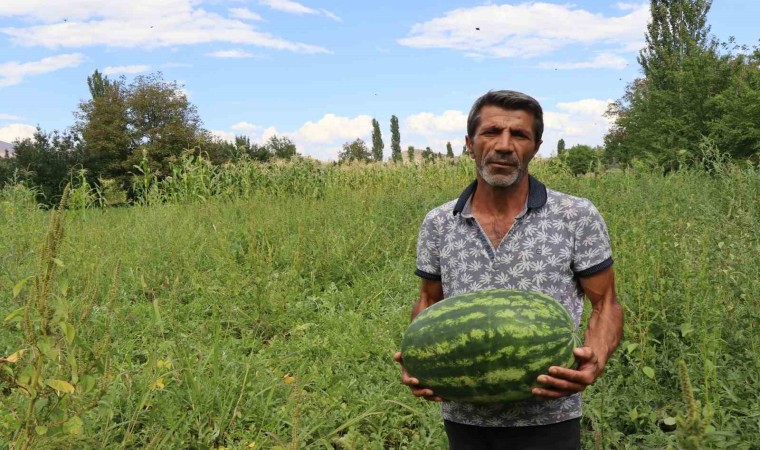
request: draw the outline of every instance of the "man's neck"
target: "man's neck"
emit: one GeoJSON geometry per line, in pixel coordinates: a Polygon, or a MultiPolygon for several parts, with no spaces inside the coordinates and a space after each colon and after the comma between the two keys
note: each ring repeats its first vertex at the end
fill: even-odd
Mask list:
{"type": "Polygon", "coordinates": [[[478,185],[472,199],[472,210],[491,215],[503,217],[504,216],[514,217],[520,214],[525,206],[529,192],[529,177],[527,173],[515,184],[508,187],[495,187],[488,185],[478,174],[478,185]]]}

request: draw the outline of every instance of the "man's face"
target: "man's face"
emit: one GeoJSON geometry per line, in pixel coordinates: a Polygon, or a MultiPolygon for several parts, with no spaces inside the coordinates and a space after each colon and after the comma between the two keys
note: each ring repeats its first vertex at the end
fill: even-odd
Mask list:
{"type": "Polygon", "coordinates": [[[481,109],[480,123],[472,139],[465,137],[470,156],[475,160],[478,173],[483,181],[493,187],[509,187],[519,182],[527,172],[528,165],[537,152],[542,141],[536,142],[533,129],[534,116],[532,112],[520,110],[507,110],[497,106],[488,105],[481,109]]]}

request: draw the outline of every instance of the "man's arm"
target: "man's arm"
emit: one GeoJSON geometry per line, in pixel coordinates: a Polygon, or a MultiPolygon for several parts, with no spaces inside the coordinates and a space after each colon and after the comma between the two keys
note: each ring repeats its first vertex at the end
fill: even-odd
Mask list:
{"type": "MultiPolygon", "coordinates": [[[[419,299],[415,304],[412,310],[411,321],[422,311],[433,304],[443,299],[443,292],[441,280],[432,280],[422,279],[419,299]]],[[[400,364],[402,370],[401,383],[410,387],[412,391],[413,395],[433,401],[443,401],[441,397],[435,395],[432,390],[419,387],[419,382],[416,378],[410,377],[403,364],[403,358],[401,353],[397,352],[394,356],[394,360],[400,364]]]]}
{"type": "Polygon", "coordinates": [[[542,375],[537,378],[540,383],[547,385],[547,388],[533,388],[533,394],[542,397],[555,398],[567,396],[582,391],[600,376],[608,360],[617,347],[622,337],[624,313],[616,297],[614,285],[614,273],[611,267],[590,276],[579,278],[582,289],[591,302],[592,310],[585,336],[584,347],[574,349],[574,353],[579,362],[577,370],[553,366],[549,368],[549,375],[542,375]]]}

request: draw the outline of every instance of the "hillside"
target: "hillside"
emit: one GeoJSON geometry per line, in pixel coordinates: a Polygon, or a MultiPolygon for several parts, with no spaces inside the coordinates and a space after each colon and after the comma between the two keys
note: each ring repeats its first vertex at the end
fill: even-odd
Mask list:
{"type": "Polygon", "coordinates": [[[4,141],[0,141],[0,157],[5,157],[5,156],[6,149],[7,150],[11,156],[13,153],[13,148],[14,148],[13,144],[4,141]]]}

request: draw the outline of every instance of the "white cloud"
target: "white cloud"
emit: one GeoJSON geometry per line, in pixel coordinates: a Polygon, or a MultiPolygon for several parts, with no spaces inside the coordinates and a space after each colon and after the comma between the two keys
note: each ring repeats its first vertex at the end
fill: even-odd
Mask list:
{"type": "Polygon", "coordinates": [[[315,122],[308,121],[294,133],[294,137],[301,141],[312,143],[328,143],[341,141],[341,145],[344,141],[365,137],[371,133],[372,127],[372,117],[365,115],[360,115],[353,118],[339,116],[329,113],[323,116],[319,121],[315,122]]]}
{"type": "Polygon", "coordinates": [[[232,132],[221,130],[209,130],[209,131],[212,135],[213,136],[219,139],[230,142],[234,142],[236,134],[232,132]]]}
{"type": "Polygon", "coordinates": [[[220,42],[244,45],[252,45],[274,49],[305,53],[329,53],[324,47],[289,41],[255,29],[252,25],[241,20],[226,18],[198,7],[199,0],[132,0],[128,2],[104,2],[100,0],[68,0],[64,2],[56,0],[3,0],[0,4],[0,17],[17,16],[34,25],[23,27],[10,27],[0,28],[0,32],[9,36],[14,45],[31,46],[78,48],[96,46],[127,48],[152,48],[220,42]]]}
{"type": "Polygon", "coordinates": [[[406,127],[409,132],[425,136],[430,136],[442,133],[458,133],[462,135],[466,134],[467,114],[461,111],[455,110],[448,110],[439,116],[429,112],[424,112],[409,116],[405,120],[406,127]]]}
{"type": "Polygon", "coordinates": [[[230,11],[231,16],[243,20],[263,21],[264,19],[259,14],[252,11],[246,8],[231,8],[230,11]]]}
{"type": "Polygon", "coordinates": [[[0,120],[24,120],[24,118],[17,116],[9,114],[6,114],[0,113],[0,120]]]}
{"type": "Polygon", "coordinates": [[[40,60],[31,62],[23,63],[16,62],[0,63],[0,87],[5,87],[15,85],[21,83],[26,77],[48,73],[67,68],[76,67],[80,65],[85,58],[82,54],[76,53],[74,54],[65,54],[44,58],[40,60]]]}
{"type": "Polygon", "coordinates": [[[609,128],[610,120],[603,115],[612,100],[588,99],[584,99],[572,102],[561,102],[556,104],[556,110],[545,110],[544,115],[545,129],[543,137],[544,143],[539,152],[542,156],[549,156],[556,153],[556,143],[561,138],[565,140],[567,147],[580,144],[595,146],[602,144],[604,136],[609,128]]]}
{"type": "Polygon", "coordinates": [[[609,52],[602,52],[597,54],[593,60],[582,62],[561,63],[559,62],[545,62],[541,63],[536,67],[544,69],[558,69],[562,70],[598,68],[623,69],[628,65],[628,60],[617,54],[609,52]]]}
{"type": "Polygon", "coordinates": [[[636,10],[638,8],[643,7],[641,6],[646,7],[646,4],[638,3],[619,2],[615,4],[617,8],[624,11],[636,10]]]}
{"type": "Polygon", "coordinates": [[[606,111],[609,106],[614,100],[610,99],[605,100],[593,99],[584,99],[573,102],[563,102],[557,103],[557,108],[568,113],[597,117],[601,117],[606,111]]]}
{"type": "Polygon", "coordinates": [[[13,123],[0,128],[0,141],[4,141],[10,143],[18,139],[32,138],[36,130],[36,127],[30,125],[24,124],[13,123]]]}
{"type": "Polygon", "coordinates": [[[256,125],[243,121],[242,121],[235,124],[230,127],[232,130],[241,131],[245,131],[252,132],[257,130],[261,128],[261,126],[256,125]]]}
{"type": "Polygon", "coordinates": [[[643,37],[649,14],[647,5],[638,5],[624,16],[608,17],[577,8],[572,5],[532,2],[515,5],[487,5],[453,10],[441,17],[413,25],[408,37],[398,40],[401,45],[419,48],[447,48],[461,51],[470,56],[499,58],[512,57],[527,58],[547,54],[571,44],[604,44],[626,49],[640,48],[643,43],[643,37]]]}
{"type": "Polygon", "coordinates": [[[128,74],[134,74],[141,73],[149,71],[151,67],[148,65],[130,65],[126,66],[108,66],[103,69],[103,75],[128,74]]]}
{"type": "Polygon", "coordinates": [[[296,15],[311,14],[322,15],[336,21],[341,22],[342,19],[330,11],[323,9],[314,9],[297,2],[289,0],[259,0],[259,3],[278,11],[296,15]]]}
{"type": "Polygon", "coordinates": [[[237,59],[242,58],[251,58],[255,56],[254,54],[238,49],[233,49],[231,50],[223,50],[210,53],[207,53],[207,55],[217,58],[228,58],[226,59],[235,58],[237,59]]]}

